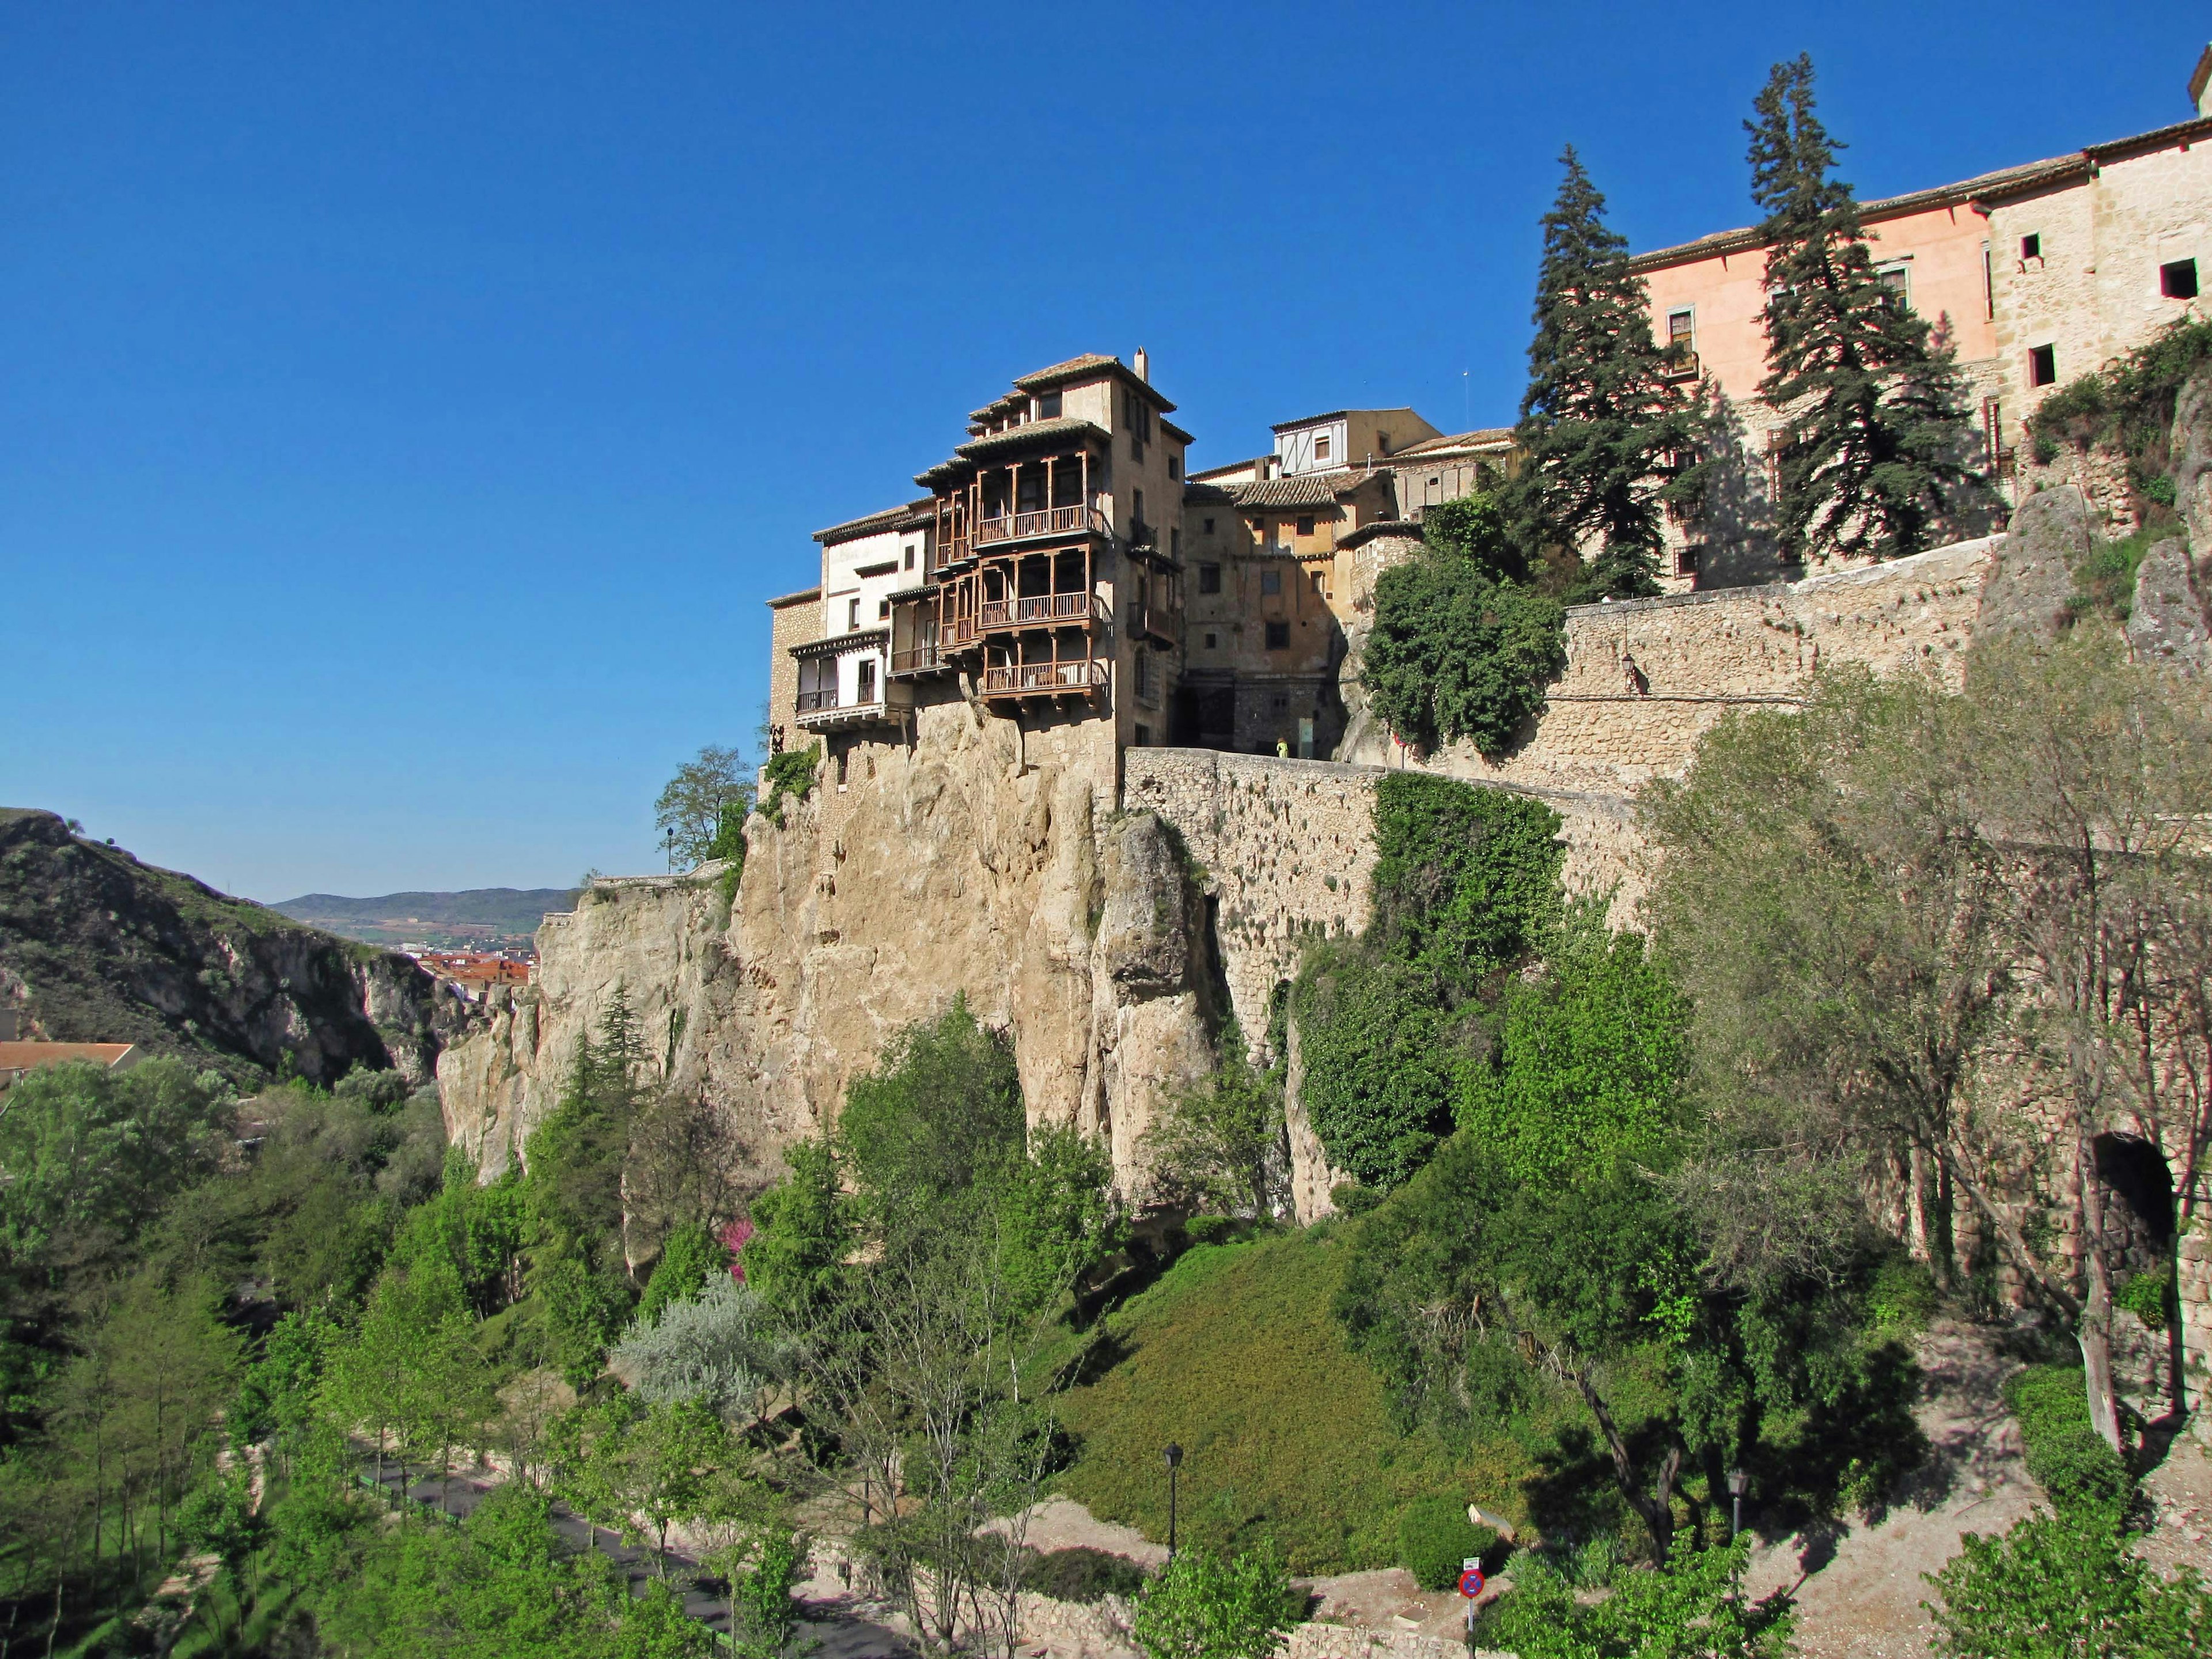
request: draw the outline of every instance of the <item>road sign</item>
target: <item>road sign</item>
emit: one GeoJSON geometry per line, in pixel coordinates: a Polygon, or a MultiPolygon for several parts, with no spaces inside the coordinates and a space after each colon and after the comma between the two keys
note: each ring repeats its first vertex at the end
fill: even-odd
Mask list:
{"type": "Polygon", "coordinates": [[[1469,1561],[1458,1579],[1458,1593],[1470,1599],[1480,1596],[1485,1588],[1486,1579],[1478,1562],[1469,1561]]]}

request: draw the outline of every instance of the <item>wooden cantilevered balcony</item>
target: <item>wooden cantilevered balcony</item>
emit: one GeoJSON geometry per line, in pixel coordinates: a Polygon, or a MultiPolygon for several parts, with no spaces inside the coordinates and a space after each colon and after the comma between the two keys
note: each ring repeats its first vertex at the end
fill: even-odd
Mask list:
{"type": "Polygon", "coordinates": [[[982,519],[973,524],[973,544],[976,548],[1044,536],[1061,536],[1082,533],[1105,535],[1111,532],[1105,516],[1094,507],[1078,504],[1019,511],[982,519]]]}
{"type": "Polygon", "coordinates": [[[823,730],[878,723],[886,718],[885,702],[879,697],[868,702],[841,702],[838,691],[834,686],[816,691],[800,691],[796,697],[795,719],[802,729],[823,730]]]}
{"type": "Polygon", "coordinates": [[[1103,688],[1107,684],[1108,664],[1093,657],[1067,659],[986,665],[981,690],[985,696],[1012,697],[1086,695],[1103,688]]]}
{"type": "Polygon", "coordinates": [[[982,632],[1061,625],[1100,618],[1100,601],[1091,592],[1079,591],[1026,596],[1008,599],[986,600],[980,608],[979,624],[982,632]]]}
{"type": "Polygon", "coordinates": [[[1172,647],[1181,642],[1182,612],[1171,605],[1136,599],[1129,602],[1129,631],[1133,637],[1151,639],[1163,645],[1172,647]]]}

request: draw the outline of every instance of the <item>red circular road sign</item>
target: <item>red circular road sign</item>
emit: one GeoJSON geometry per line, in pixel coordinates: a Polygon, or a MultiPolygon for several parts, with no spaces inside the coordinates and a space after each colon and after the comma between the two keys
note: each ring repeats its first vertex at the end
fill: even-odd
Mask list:
{"type": "Polygon", "coordinates": [[[1470,1599],[1479,1596],[1484,1589],[1486,1583],[1485,1577],[1479,1567],[1465,1569],[1458,1581],[1458,1593],[1470,1599]]]}

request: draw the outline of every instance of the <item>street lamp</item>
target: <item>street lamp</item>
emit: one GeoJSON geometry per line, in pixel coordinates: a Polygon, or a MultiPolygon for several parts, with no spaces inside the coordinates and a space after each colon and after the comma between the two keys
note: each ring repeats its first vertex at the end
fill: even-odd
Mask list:
{"type": "Polygon", "coordinates": [[[1177,1443],[1170,1442],[1164,1449],[1164,1458],[1170,1478],[1170,1535],[1168,1542],[1169,1559],[1172,1561],[1177,1547],[1176,1516],[1177,1472],[1183,1455],[1182,1448],[1177,1443]]]}
{"type": "MultiPolygon", "coordinates": [[[[1747,1473],[1740,1466],[1729,1469],[1725,1477],[1726,1486],[1731,1498],[1732,1510],[1731,1542],[1741,1534],[1741,1501],[1748,1484],[1747,1473]]],[[[1740,1605],[1742,1599],[1741,1558],[1739,1556],[1735,1571],[1736,1599],[1740,1605]]]]}

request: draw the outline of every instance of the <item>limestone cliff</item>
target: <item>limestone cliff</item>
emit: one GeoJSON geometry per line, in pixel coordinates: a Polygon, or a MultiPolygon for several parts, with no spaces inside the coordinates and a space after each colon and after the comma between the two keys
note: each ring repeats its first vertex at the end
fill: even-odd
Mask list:
{"type": "Polygon", "coordinates": [[[783,1146],[831,1121],[849,1076],[874,1064],[890,1033],[963,995],[984,1023],[1008,1030],[1033,1118],[1071,1123],[1106,1139],[1125,1184],[1137,1178],[1139,1141],[1160,1097],[1210,1069],[1218,1017],[1202,900],[1172,833],[1152,814],[1118,814],[1111,732],[1093,721],[1027,731],[957,703],[925,709],[912,743],[860,744],[848,753],[843,785],[827,779],[807,800],[787,804],[781,826],[756,814],[734,904],[725,906],[710,866],[690,877],[601,881],[540,931],[540,982],[505,999],[441,1060],[439,1074],[450,1129],[489,1170],[503,1166],[554,1103],[580,1036],[593,1028],[618,984],[641,1019],[666,1085],[715,1104],[746,1145],[750,1175],[772,1179],[783,1146]]]}

